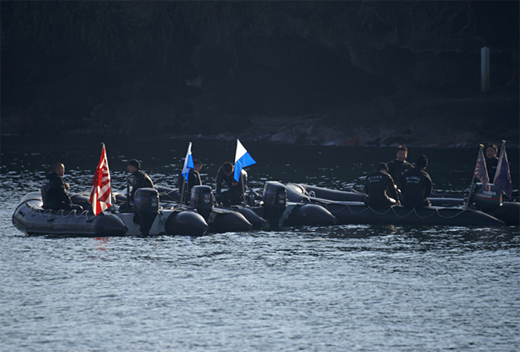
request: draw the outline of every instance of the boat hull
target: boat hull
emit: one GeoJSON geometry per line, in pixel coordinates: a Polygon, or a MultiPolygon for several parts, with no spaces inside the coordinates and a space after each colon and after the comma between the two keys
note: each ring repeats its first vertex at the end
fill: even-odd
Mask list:
{"type": "Polygon", "coordinates": [[[336,217],[339,224],[383,224],[406,225],[436,225],[459,226],[504,226],[505,222],[491,215],[478,210],[461,207],[442,207],[434,206],[418,208],[409,208],[401,206],[395,206],[383,208],[374,208],[366,205],[359,199],[364,199],[364,193],[335,191],[317,187],[295,184],[288,184],[287,189],[287,196],[289,200],[319,204],[325,208],[336,217]],[[327,195],[334,199],[326,199],[327,195]]]}
{"type": "MultiPolygon", "coordinates": [[[[28,235],[37,235],[97,237],[132,236],[140,236],[144,234],[135,213],[105,212],[97,216],[88,211],[79,212],[75,211],[56,211],[43,209],[41,196],[38,191],[24,196],[12,216],[13,225],[19,230],[28,235]]],[[[182,209],[161,209],[156,215],[150,228],[146,230],[146,235],[178,235],[201,236],[207,233],[209,227],[204,218],[195,212],[182,209]]]]}

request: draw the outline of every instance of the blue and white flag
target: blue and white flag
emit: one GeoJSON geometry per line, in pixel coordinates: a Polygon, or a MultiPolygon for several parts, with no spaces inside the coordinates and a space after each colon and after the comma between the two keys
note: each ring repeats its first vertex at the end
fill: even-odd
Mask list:
{"type": "Polygon", "coordinates": [[[184,177],[186,181],[188,181],[188,177],[190,170],[190,169],[194,169],[193,156],[192,158],[191,148],[192,144],[190,141],[188,148],[187,154],[186,155],[182,172],[182,176],[184,177]]]}
{"type": "Polygon", "coordinates": [[[498,162],[493,184],[501,186],[503,192],[511,199],[512,197],[512,184],[509,167],[508,160],[505,148],[505,141],[503,141],[498,162]]]}
{"type": "Polygon", "coordinates": [[[240,180],[241,172],[242,168],[252,165],[256,163],[247,151],[243,146],[237,138],[237,146],[235,158],[234,177],[234,178],[238,183],[240,180]]]}

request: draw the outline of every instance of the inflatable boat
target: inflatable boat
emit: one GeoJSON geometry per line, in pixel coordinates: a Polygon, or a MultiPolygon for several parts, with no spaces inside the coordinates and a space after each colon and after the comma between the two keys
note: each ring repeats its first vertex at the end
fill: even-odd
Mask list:
{"type": "Polygon", "coordinates": [[[289,184],[286,186],[288,199],[295,202],[305,202],[313,204],[319,204],[324,207],[335,216],[340,224],[383,224],[406,225],[430,225],[465,226],[488,226],[492,227],[505,225],[504,221],[480,210],[462,207],[450,207],[434,206],[418,208],[409,208],[401,206],[396,206],[381,208],[374,208],[364,204],[364,200],[366,196],[364,193],[352,191],[353,192],[340,191],[299,184],[289,184]]]}
{"type": "MultiPolygon", "coordinates": [[[[207,233],[209,227],[205,220],[197,212],[184,209],[165,209],[159,207],[158,198],[154,203],[153,198],[157,192],[152,189],[141,189],[136,192],[136,199],[140,199],[135,212],[120,212],[117,205],[113,206],[114,212],[106,211],[97,216],[86,210],[82,212],[58,210],[46,210],[42,208],[43,203],[40,192],[30,193],[23,197],[20,203],[13,213],[12,220],[14,226],[19,230],[28,235],[77,236],[109,237],[118,236],[167,235],[178,235],[201,236],[207,233]]],[[[70,198],[84,198],[80,193],[79,197],[70,198]]]]}

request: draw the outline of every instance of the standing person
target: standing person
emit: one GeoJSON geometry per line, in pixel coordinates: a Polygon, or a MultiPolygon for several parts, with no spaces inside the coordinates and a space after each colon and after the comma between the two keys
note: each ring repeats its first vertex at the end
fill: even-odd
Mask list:
{"type": "Polygon", "coordinates": [[[64,176],[65,170],[64,164],[60,162],[54,162],[52,166],[52,172],[46,176],[41,188],[41,192],[43,203],[43,209],[64,210],[72,210],[83,211],[83,208],[79,205],[73,204],[70,197],[67,192],[70,188],[69,184],[63,181],[62,177],[64,176]]]}
{"type": "Polygon", "coordinates": [[[241,171],[241,175],[239,183],[234,178],[234,165],[230,162],[225,162],[218,170],[216,178],[216,197],[217,201],[223,203],[224,205],[241,204],[243,195],[247,187],[247,173],[243,168],[241,171]],[[222,192],[223,186],[227,186],[228,189],[224,192],[222,192]]]}
{"type": "Polygon", "coordinates": [[[428,158],[424,155],[420,155],[415,162],[415,167],[406,171],[405,173],[400,176],[400,182],[403,186],[402,190],[403,194],[403,205],[406,207],[424,207],[432,205],[427,198],[432,193],[432,181],[429,175],[425,170],[428,164],[428,158]]]}
{"type": "Polygon", "coordinates": [[[485,150],[485,154],[486,158],[485,158],[488,175],[489,179],[489,183],[493,183],[498,164],[498,156],[497,158],[498,149],[496,145],[494,144],[488,144],[485,150]]]}
{"type": "Polygon", "coordinates": [[[407,147],[399,145],[396,150],[396,159],[387,163],[388,168],[390,176],[394,179],[399,189],[401,189],[399,182],[397,181],[400,175],[404,173],[405,171],[413,168],[412,164],[406,160],[408,151],[407,147]]]}
{"type": "Polygon", "coordinates": [[[389,174],[387,164],[381,161],[376,167],[374,171],[367,175],[365,182],[365,191],[368,195],[366,202],[367,205],[375,207],[384,207],[399,204],[397,190],[393,179],[389,174]]]}
{"type": "Polygon", "coordinates": [[[203,163],[198,159],[193,160],[194,169],[189,169],[187,185],[184,177],[181,172],[178,177],[178,188],[180,193],[185,192],[183,193],[188,195],[185,198],[186,202],[188,202],[190,198],[191,192],[193,186],[202,185],[200,177],[200,170],[202,169],[203,163]]]}
{"type": "Polygon", "coordinates": [[[139,161],[135,159],[131,159],[128,163],[126,168],[127,172],[133,175],[133,179],[132,188],[129,199],[131,203],[133,203],[135,194],[136,191],[141,188],[154,188],[153,182],[149,176],[141,170],[141,165],[139,161]]]}

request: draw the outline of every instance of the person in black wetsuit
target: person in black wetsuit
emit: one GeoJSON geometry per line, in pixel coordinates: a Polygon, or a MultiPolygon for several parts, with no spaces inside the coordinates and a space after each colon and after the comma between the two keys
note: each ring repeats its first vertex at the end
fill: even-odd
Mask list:
{"type": "Polygon", "coordinates": [[[489,179],[489,183],[494,183],[494,179],[498,164],[498,160],[497,156],[498,150],[497,146],[494,144],[490,144],[486,146],[485,151],[485,157],[486,167],[488,174],[489,179]]]}
{"type": "Polygon", "coordinates": [[[407,147],[399,145],[396,150],[396,159],[387,163],[388,168],[390,176],[394,179],[399,189],[401,189],[401,185],[400,185],[398,180],[400,175],[404,173],[406,170],[414,168],[412,164],[406,160],[408,151],[407,147]]]}
{"type": "Polygon", "coordinates": [[[400,176],[400,182],[403,186],[402,190],[403,194],[403,205],[406,207],[424,207],[432,205],[427,198],[432,193],[432,181],[429,175],[425,170],[428,164],[428,158],[424,155],[420,155],[417,159],[414,168],[406,171],[405,173],[400,176]]]}
{"type": "Polygon", "coordinates": [[[198,159],[193,160],[194,169],[189,169],[188,179],[187,184],[181,170],[181,172],[178,177],[178,187],[180,195],[184,190],[184,200],[186,204],[190,201],[191,191],[194,186],[202,185],[199,171],[202,169],[203,163],[198,159]]]}
{"type": "Polygon", "coordinates": [[[52,168],[52,172],[46,176],[41,188],[41,192],[43,203],[43,209],[62,210],[72,210],[83,211],[83,208],[79,205],[73,204],[70,197],[66,191],[71,188],[69,184],[64,182],[62,178],[65,172],[65,167],[63,163],[59,162],[54,162],[52,168]]]}
{"type": "Polygon", "coordinates": [[[218,170],[216,178],[216,197],[217,201],[223,203],[224,205],[241,204],[243,195],[247,187],[247,173],[243,168],[241,171],[241,175],[239,183],[234,178],[234,165],[230,162],[225,162],[218,170]],[[224,192],[222,192],[223,186],[227,186],[228,189],[224,192]]]}
{"type": "Polygon", "coordinates": [[[131,203],[133,203],[135,194],[136,191],[141,188],[154,188],[154,184],[149,176],[141,170],[141,165],[139,161],[135,159],[133,159],[128,162],[127,167],[127,172],[133,175],[133,179],[132,188],[129,199],[131,203]]]}
{"type": "Polygon", "coordinates": [[[366,200],[366,204],[373,207],[384,207],[399,204],[397,190],[393,178],[389,175],[386,163],[382,162],[376,166],[375,170],[367,175],[365,182],[365,191],[368,196],[366,200]]]}

